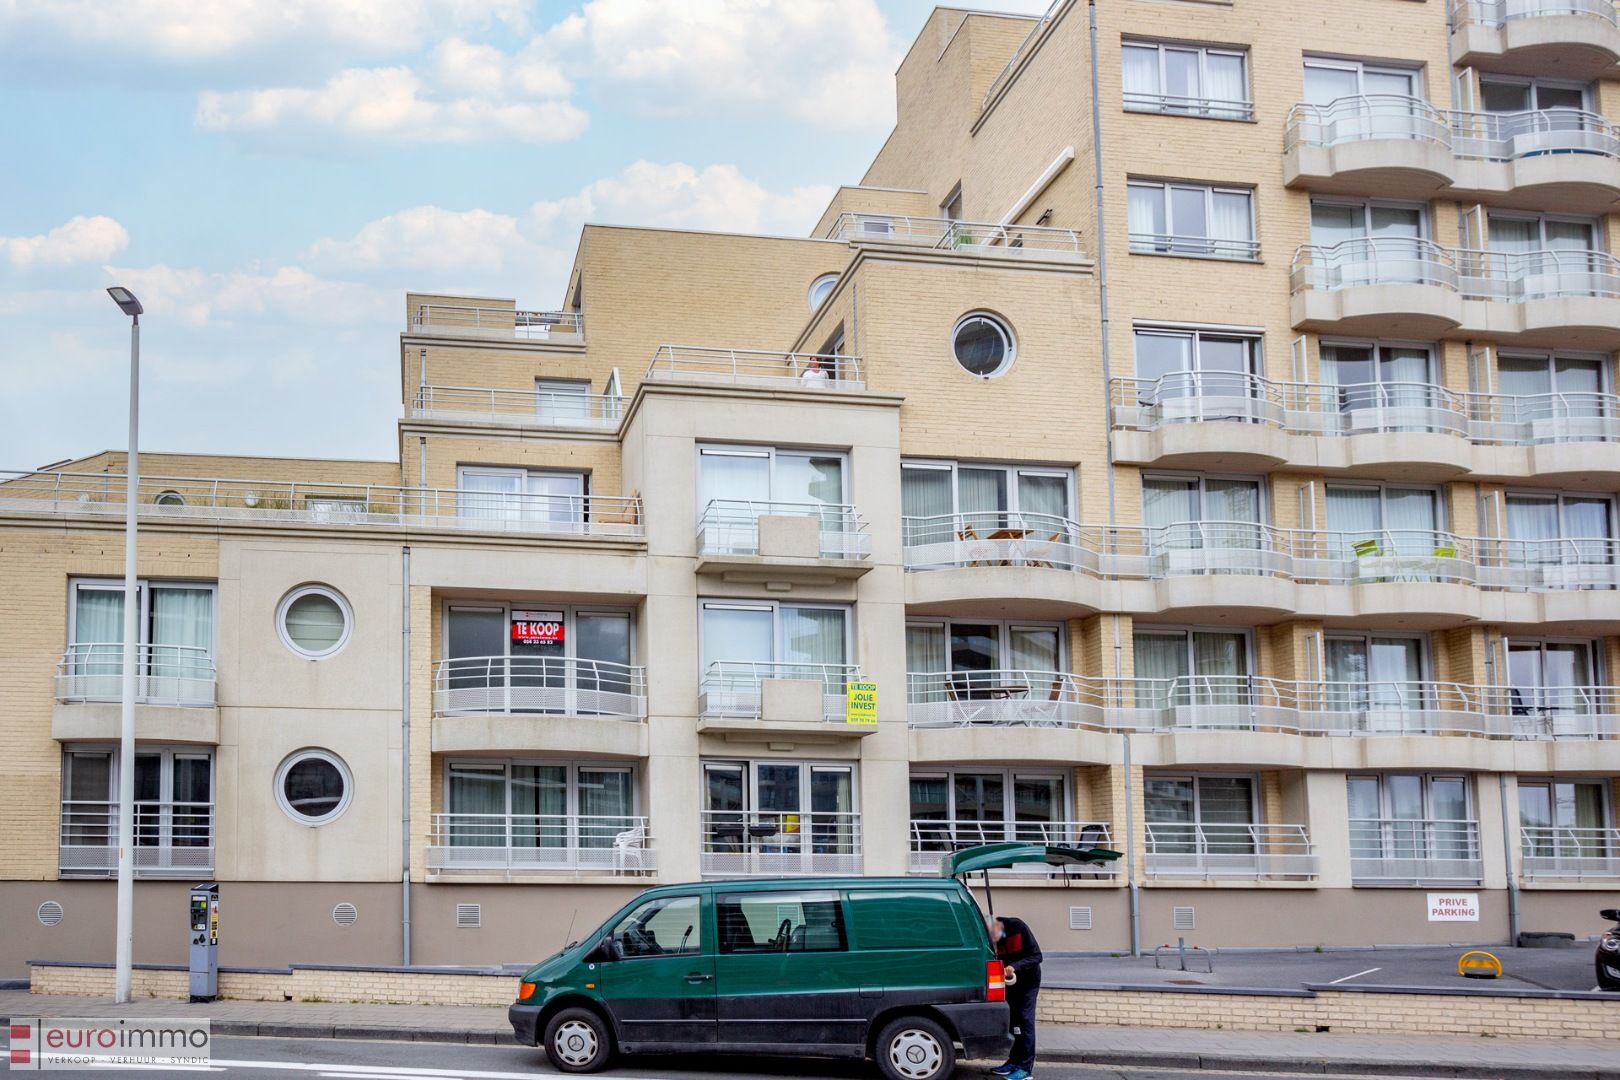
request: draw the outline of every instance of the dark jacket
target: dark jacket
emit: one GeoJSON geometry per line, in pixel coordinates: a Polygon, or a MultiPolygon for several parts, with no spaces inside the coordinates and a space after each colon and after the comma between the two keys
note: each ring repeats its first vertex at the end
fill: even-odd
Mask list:
{"type": "Polygon", "coordinates": [[[1032,931],[1024,921],[1015,917],[1001,917],[1006,933],[997,945],[997,955],[1005,967],[1010,968],[1017,973],[1016,981],[1009,991],[1014,993],[1035,988],[1040,985],[1041,975],[1042,952],[1032,931]]]}

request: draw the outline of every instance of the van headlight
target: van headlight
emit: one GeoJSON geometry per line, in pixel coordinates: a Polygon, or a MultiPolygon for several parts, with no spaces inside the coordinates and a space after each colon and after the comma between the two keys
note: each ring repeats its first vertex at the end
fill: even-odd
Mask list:
{"type": "Polygon", "coordinates": [[[1600,940],[1599,945],[1600,949],[1607,952],[1620,952],[1620,938],[1610,936],[1606,936],[1600,940]]]}

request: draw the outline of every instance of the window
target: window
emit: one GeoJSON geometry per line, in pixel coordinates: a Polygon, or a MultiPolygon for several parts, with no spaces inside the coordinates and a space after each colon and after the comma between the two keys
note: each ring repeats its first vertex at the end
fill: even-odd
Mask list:
{"type": "MultiPolygon", "coordinates": [[[[134,757],[135,867],[138,873],[211,869],[213,841],[212,754],[207,751],[140,746],[134,757]]],[[[118,751],[87,748],[64,752],[61,797],[61,868],[64,873],[114,871],[116,861],[100,849],[117,849],[118,751]]]]}
{"type": "Polygon", "coordinates": [[[1306,58],[1304,70],[1304,107],[1296,112],[1301,141],[1326,147],[1363,139],[1417,139],[1429,141],[1444,137],[1445,120],[1423,102],[1422,76],[1418,69],[1367,64],[1352,60],[1306,58]]]}
{"type": "Polygon", "coordinates": [[[1580,877],[1583,871],[1600,876],[1612,876],[1612,871],[1604,872],[1617,853],[1617,837],[1613,828],[1606,783],[1600,780],[1518,779],[1521,838],[1525,872],[1580,877]]]}
{"type": "Polygon", "coordinates": [[[1258,259],[1259,249],[1255,239],[1251,189],[1132,179],[1128,185],[1128,217],[1131,251],[1137,253],[1249,260],[1258,259]]]}
{"type": "Polygon", "coordinates": [[[807,296],[808,307],[812,312],[818,310],[830,294],[839,277],[838,273],[828,273],[816,277],[810,285],[807,296]]]}
{"type": "Polygon", "coordinates": [[[942,216],[949,221],[961,221],[963,214],[963,202],[961,185],[959,182],[941,205],[942,216]]]}
{"type": "Polygon", "coordinates": [[[158,507],[177,508],[185,505],[185,500],[181,494],[172,490],[165,490],[155,497],[154,502],[158,507]]]}
{"type": "MultiPolygon", "coordinates": [[[[1552,110],[1589,111],[1591,84],[1563,82],[1533,78],[1482,74],[1480,78],[1480,102],[1484,112],[1497,114],[1552,110]]],[[[1557,119],[1541,118],[1543,122],[1559,123],[1557,119]]]]}
{"type": "MultiPolygon", "coordinates": [[[[1182,398],[1231,398],[1246,399],[1258,396],[1257,376],[1262,372],[1260,335],[1213,330],[1148,327],[1139,326],[1134,329],[1135,366],[1139,397],[1147,404],[1182,398]]],[[[1200,419],[1248,419],[1252,412],[1241,405],[1224,417],[1216,404],[1212,413],[1202,407],[1192,414],[1200,419]]]]}
{"type": "Polygon", "coordinates": [[[1433,258],[1429,253],[1426,209],[1420,205],[1407,205],[1335,198],[1311,201],[1311,245],[1324,250],[1313,253],[1313,286],[1329,289],[1379,283],[1429,283],[1433,277],[1433,258]]]}
{"type": "Polygon", "coordinates": [[[1353,880],[1478,880],[1480,874],[1477,823],[1473,820],[1468,779],[1462,775],[1393,774],[1353,775],[1347,778],[1353,880]]]}
{"type": "Polygon", "coordinates": [[[929,949],[954,948],[964,944],[962,927],[957,920],[951,894],[941,890],[898,891],[894,890],[854,889],[849,891],[850,919],[857,945],[863,952],[890,949],[929,949]]]}
{"type": "MultiPolygon", "coordinates": [[[[1494,253],[1522,256],[1547,253],[1590,253],[1601,249],[1600,232],[1597,222],[1591,219],[1493,212],[1488,215],[1490,250],[1494,253]]],[[[1563,268],[1560,263],[1552,262],[1550,255],[1536,263],[1563,268]]]]}
{"type": "Polygon", "coordinates": [[[591,418],[590,394],[590,381],[536,378],[535,382],[537,422],[544,424],[575,425],[588,423],[591,418]]]}
{"type": "Polygon", "coordinates": [[[1258,548],[1263,538],[1262,517],[1262,488],[1259,479],[1202,475],[1149,475],[1143,477],[1143,522],[1151,532],[1150,542],[1154,547],[1177,548],[1235,547],[1258,548]]]}
{"type": "Polygon", "coordinates": [[[652,956],[695,955],[702,953],[701,906],[698,896],[658,897],[641,904],[614,926],[611,935],[617,945],[616,960],[630,960],[652,956]]]}
{"type": "Polygon", "coordinates": [[[975,672],[1018,671],[1058,672],[1064,669],[1062,628],[1056,624],[1012,623],[975,619],[967,620],[910,620],[906,626],[907,673],[955,673],[964,676],[953,688],[965,692],[977,681],[971,678],[975,672]]]}
{"type": "Polygon", "coordinates": [[[1512,564],[1545,566],[1558,569],[1557,583],[1603,585],[1609,582],[1608,573],[1583,573],[1582,567],[1603,566],[1613,563],[1613,501],[1609,496],[1581,494],[1521,493],[1508,492],[1505,497],[1508,558],[1512,564]]]}
{"type": "Polygon", "coordinates": [[[1016,351],[1016,344],[1010,328],[998,317],[982,311],[963,316],[952,330],[952,348],[955,359],[964,370],[977,377],[990,378],[1002,374],[1012,366],[1016,351]]]}
{"type": "Polygon", "coordinates": [[[1323,106],[1344,98],[1367,96],[1383,96],[1421,100],[1423,94],[1420,70],[1413,68],[1366,63],[1361,61],[1310,57],[1304,61],[1304,80],[1305,100],[1307,104],[1323,106]]]}
{"type": "Polygon", "coordinates": [[[278,770],[275,780],[276,797],[283,811],[300,824],[315,826],[335,820],[347,809],[352,795],[352,779],[347,766],[339,757],[325,750],[310,749],[298,752],[286,759],[278,770]]]}
{"type": "MultiPolygon", "coordinates": [[[[442,841],[452,846],[521,849],[528,853],[521,862],[539,868],[568,865],[567,852],[581,849],[608,850],[644,824],[637,814],[637,786],[634,766],[597,762],[449,761],[445,767],[443,804],[447,810],[439,825],[442,841]]],[[[642,847],[645,837],[634,836],[635,846],[642,847]]]]}
{"type": "MultiPolygon", "coordinates": [[[[137,694],[145,700],[213,705],[215,629],[215,585],[157,582],[142,579],[137,582],[137,694]]],[[[98,579],[70,580],[70,609],[67,669],[88,698],[121,695],[124,583],[98,579]]]]}
{"type": "Polygon", "coordinates": [[[858,872],[860,843],[855,765],[784,760],[756,761],[706,761],[702,762],[704,871],[719,873],[761,873],[858,872]]]}
{"type": "Polygon", "coordinates": [[[1376,713],[1402,713],[1428,707],[1427,693],[1422,681],[1425,677],[1425,639],[1415,635],[1384,635],[1353,633],[1334,633],[1326,638],[1327,708],[1335,712],[1376,713]]]}
{"type": "Polygon", "coordinates": [[[311,659],[321,659],[335,654],[345,646],[352,629],[352,614],[347,601],[335,590],[319,585],[310,585],[292,591],[283,598],[276,613],[278,630],[284,644],[298,655],[311,659]]]}
{"type": "Polygon", "coordinates": [[[1253,110],[1248,87],[1246,51],[1240,49],[1135,41],[1126,41],[1122,50],[1123,107],[1128,111],[1164,113],[1224,119],[1252,120],[1253,110]]]}
{"type": "Polygon", "coordinates": [[[632,624],[630,611],[557,605],[549,608],[541,600],[509,603],[447,603],[443,637],[444,658],[436,681],[436,711],[442,714],[465,712],[556,713],[575,715],[634,715],[640,712],[640,674],[632,670],[632,624]]]}
{"type": "Polygon", "coordinates": [[[845,951],[847,945],[841,902],[837,891],[769,893],[759,892],[721,894],[715,899],[720,954],[823,952],[845,951]]]}
{"type": "Polygon", "coordinates": [[[1133,633],[1136,708],[1157,710],[1187,706],[1237,705],[1250,701],[1250,645],[1247,633],[1222,630],[1140,629],[1133,633]]]}
{"type": "Polygon", "coordinates": [[[1441,532],[1442,516],[1440,493],[1435,488],[1382,485],[1336,485],[1326,486],[1327,521],[1335,558],[1371,558],[1383,556],[1435,557],[1442,549],[1451,550],[1453,541],[1441,532]]]}
{"type": "Polygon", "coordinates": [[[836,507],[845,503],[844,474],[846,455],[838,451],[727,446],[699,448],[697,492],[699,512],[716,502],[760,504],[779,503],[836,507]]]}
{"type": "Polygon", "coordinates": [[[1171,775],[1148,773],[1143,780],[1144,812],[1150,856],[1162,856],[1194,854],[1246,855],[1255,852],[1257,815],[1255,779],[1251,776],[1171,775]]]}
{"type": "Polygon", "coordinates": [[[1598,653],[1594,642],[1587,640],[1546,640],[1518,638],[1507,641],[1507,667],[1510,711],[1515,718],[1515,734],[1538,735],[1554,733],[1589,734],[1590,723],[1579,719],[1605,710],[1606,692],[1595,690],[1598,653]]]}
{"type": "MultiPolygon", "coordinates": [[[[913,772],[910,781],[912,852],[940,852],[983,843],[1019,840],[1045,843],[1074,844],[1082,842],[1071,822],[1065,776],[1057,771],[966,767],[941,771],[913,772]]],[[[1096,834],[1084,838],[1084,843],[1102,842],[1096,834]]]]}
{"type": "Polygon", "coordinates": [[[461,466],[457,469],[459,516],[464,520],[489,523],[496,527],[501,522],[545,523],[564,531],[576,528],[586,520],[586,478],[584,473],[531,471],[526,469],[461,466]]]}
{"type": "Polygon", "coordinates": [[[1500,406],[1505,420],[1528,423],[1609,416],[1607,363],[1603,358],[1554,354],[1501,354],[1498,360],[1500,406]]]}
{"type": "MultiPolygon", "coordinates": [[[[1429,426],[1426,413],[1390,414],[1387,410],[1425,410],[1445,406],[1445,391],[1435,383],[1432,345],[1373,342],[1323,342],[1319,345],[1324,385],[1334,389],[1338,411],[1347,415],[1362,410],[1376,410],[1379,415],[1362,417],[1361,421],[1382,430],[1426,430],[1429,426]]],[[[1358,430],[1358,423],[1352,422],[1351,431],[1358,430]]]]}
{"type": "Polygon", "coordinates": [[[709,673],[717,663],[728,668],[751,669],[762,677],[798,678],[825,678],[836,681],[840,693],[850,650],[848,607],[831,605],[779,604],[769,602],[700,601],[702,670],[709,673]]]}
{"type": "Polygon", "coordinates": [[[966,529],[981,537],[1009,528],[1025,528],[1041,536],[1051,533],[1066,535],[1071,509],[1072,470],[982,463],[910,461],[902,463],[902,513],[906,545],[950,541],[966,529]]]}

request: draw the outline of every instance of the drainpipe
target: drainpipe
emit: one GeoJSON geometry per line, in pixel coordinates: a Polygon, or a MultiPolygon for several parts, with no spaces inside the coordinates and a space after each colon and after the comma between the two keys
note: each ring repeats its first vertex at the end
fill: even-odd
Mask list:
{"type": "MultiPolygon", "coordinates": [[[[1134,823],[1134,787],[1130,738],[1129,731],[1125,729],[1122,733],[1125,786],[1125,833],[1124,844],[1128,890],[1128,901],[1131,953],[1133,957],[1140,955],[1140,897],[1135,870],[1134,823]]],[[[1111,618],[1113,635],[1114,673],[1116,689],[1122,677],[1122,647],[1119,628],[1119,616],[1115,613],[1111,618]]]]}
{"type": "Polygon", "coordinates": [[[406,544],[402,549],[402,652],[401,675],[402,776],[402,877],[401,881],[402,891],[402,966],[411,966],[411,938],[410,874],[411,854],[410,751],[410,702],[411,698],[410,669],[411,656],[410,547],[406,544]]]}
{"type": "MultiPolygon", "coordinates": [[[[1102,378],[1104,382],[1105,409],[1111,410],[1111,377],[1110,326],[1108,287],[1107,235],[1105,225],[1104,179],[1100,114],[1098,59],[1098,32],[1096,0],[1089,0],[1089,20],[1095,196],[1096,208],[1096,237],[1099,292],[1102,378]]],[[[1114,461],[1110,423],[1105,423],[1106,470],[1110,528],[1116,525],[1114,461]]]]}
{"type": "Polygon", "coordinates": [[[1498,773],[1503,833],[1503,841],[1507,882],[1509,929],[1509,947],[1516,946],[1519,942],[1521,927],[1520,896],[1513,858],[1513,829],[1509,807],[1506,774],[1498,773]]]}

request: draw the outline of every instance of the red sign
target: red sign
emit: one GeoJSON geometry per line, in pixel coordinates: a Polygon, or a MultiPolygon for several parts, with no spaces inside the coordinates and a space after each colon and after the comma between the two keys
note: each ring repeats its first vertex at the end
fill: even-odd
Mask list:
{"type": "Polygon", "coordinates": [[[525,611],[513,610],[511,618],[511,639],[514,644],[529,646],[560,647],[564,641],[564,625],[562,612],[540,611],[525,611]]]}

